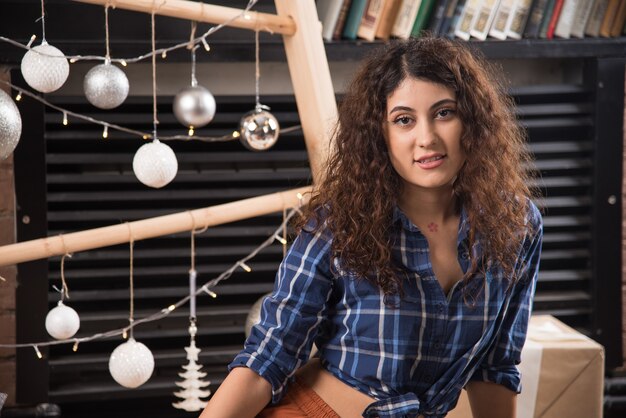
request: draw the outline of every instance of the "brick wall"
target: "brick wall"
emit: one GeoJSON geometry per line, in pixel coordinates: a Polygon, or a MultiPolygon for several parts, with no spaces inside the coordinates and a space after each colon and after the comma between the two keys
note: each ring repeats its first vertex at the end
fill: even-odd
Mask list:
{"type": "MultiPolygon", "coordinates": [[[[0,246],[16,242],[15,213],[15,197],[13,163],[12,155],[9,158],[0,162],[0,246]]],[[[0,343],[15,343],[15,310],[16,266],[0,267],[0,276],[6,280],[0,282],[0,343]]],[[[16,370],[14,349],[0,349],[0,391],[9,394],[5,406],[15,404],[15,376],[16,370]]],[[[9,80],[8,70],[0,66],[0,79],[9,80]]]]}

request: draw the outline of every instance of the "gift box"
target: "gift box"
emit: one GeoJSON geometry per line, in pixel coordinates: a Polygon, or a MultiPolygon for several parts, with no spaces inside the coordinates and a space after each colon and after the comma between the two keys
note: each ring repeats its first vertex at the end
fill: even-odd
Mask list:
{"type": "MultiPolygon", "coordinates": [[[[551,316],[531,316],[526,343],[522,351],[522,357],[519,369],[522,375],[522,392],[517,398],[517,418],[602,418],[602,407],[604,376],[604,350],[602,346],[551,316]]],[[[448,414],[447,418],[471,418],[472,414],[466,392],[462,391],[457,407],[448,414]]]]}

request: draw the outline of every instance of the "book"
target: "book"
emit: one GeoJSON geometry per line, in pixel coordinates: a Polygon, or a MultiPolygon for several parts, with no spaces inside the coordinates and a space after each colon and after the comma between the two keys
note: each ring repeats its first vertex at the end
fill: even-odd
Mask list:
{"type": "Polygon", "coordinates": [[[471,36],[484,41],[486,39],[493,21],[500,2],[500,0],[484,0],[481,6],[478,10],[478,14],[477,18],[474,22],[471,30],[470,31],[471,36]]]}
{"type": "Polygon", "coordinates": [[[437,34],[441,36],[453,36],[453,31],[452,34],[450,28],[455,26],[453,24],[455,16],[458,18],[461,12],[459,9],[459,15],[456,15],[457,8],[462,8],[464,4],[464,0],[450,0],[447,5],[443,21],[441,25],[437,34]],[[460,7],[458,3],[462,3],[460,7]]]}
{"type": "Polygon", "coordinates": [[[437,0],[422,0],[420,6],[419,10],[413,25],[411,32],[411,36],[415,37],[419,37],[423,29],[425,29],[430,19],[434,9],[437,0]]]}
{"type": "Polygon", "coordinates": [[[335,28],[333,35],[333,40],[337,40],[341,39],[347,16],[349,12],[352,0],[344,0],[342,6],[335,28]]]}
{"type": "Polygon", "coordinates": [[[544,40],[547,36],[548,29],[554,10],[556,4],[556,0],[548,0],[544,13],[539,31],[538,38],[543,38],[544,40]]]}
{"type": "Polygon", "coordinates": [[[376,32],[375,37],[386,40],[390,38],[392,28],[397,16],[402,0],[386,0],[384,6],[380,20],[380,23],[376,32]]]}
{"type": "Polygon", "coordinates": [[[376,31],[380,22],[380,18],[381,18],[385,0],[368,0],[368,2],[362,17],[357,33],[357,37],[367,40],[372,41],[374,40],[376,31]]]}
{"type": "Polygon", "coordinates": [[[406,39],[410,37],[412,28],[419,11],[421,0],[403,0],[390,34],[399,38],[406,39]]]}
{"type": "Polygon", "coordinates": [[[565,0],[556,0],[555,3],[554,10],[550,19],[546,34],[546,39],[553,39],[556,26],[560,16],[563,5],[565,0]]]}
{"type": "Polygon", "coordinates": [[[534,2],[533,0],[518,0],[509,16],[509,20],[507,23],[506,35],[510,38],[515,39],[521,39],[525,28],[529,18],[531,9],[534,2]]]}
{"type": "Polygon", "coordinates": [[[603,37],[610,37],[610,32],[612,25],[617,13],[618,7],[619,9],[620,0],[609,0],[604,17],[601,24],[600,29],[599,35],[603,37]]]}
{"type": "Polygon", "coordinates": [[[535,0],[532,6],[528,21],[524,30],[523,38],[538,38],[541,27],[547,6],[549,0],[535,0]]]}
{"type": "Polygon", "coordinates": [[[501,0],[500,4],[496,12],[494,20],[491,28],[489,32],[490,36],[501,40],[505,40],[507,36],[506,32],[507,26],[508,21],[512,11],[515,6],[516,0],[501,0]]]}
{"type": "Polygon", "coordinates": [[[343,4],[343,0],[317,0],[316,6],[319,20],[322,24],[322,36],[324,40],[331,41],[340,11],[343,4]]]}
{"type": "Polygon", "coordinates": [[[358,29],[360,25],[361,19],[365,11],[367,4],[367,0],[353,0],[348,13],[343,31],[343,37],[347,39],[356,39],[358,29]]]}
{"type": "Polygon", "coordinates": [[[577,38],[584,38],[584,32],[587,22],[591,15],[592,10],[594,5],[594,0],[580,0],[580,4],[579,4],[570,35],[577,38]]]}
{"type": "Polygon", "coordinates": [[[464,7],[462,9],[461,13],[455,26],[454,34],[455,36],[467,41],[471,38],[470,32],[475,21],[478,15],[478,10],[481,6],[483,0],[466,0],[464,7]]]}
{"type": "Polygon", "coordinates": [[[603,18],[607,8],[609,0],[595,0],[593,8],[585,29],[585,35],[593,37],[598,37],[603,18]]]}
{"type": "Polygon", "coordinates": [[[439,33],[442,25],[445,18],[445,13],[447,9],[449,3],[454,0],[438,0],[432,13],[432,16],[428,25],[428,31],[435,35],[439,33]]]}
{"type": "Polygon", "coordinates": [[[570,34],[574,23],[574,19],[577,12],[577,8],[579,4],[580,4],[578,0],[564,0],[560,15],[554,31],[554,35],[558,37],[567,39],[570,38],[570,34]]]}
{"type": "Polygon", "coordinates": [[[618,9],[616,16],[611,28],[610,33],[610,37],[616,37],[620,35],[623,29],[624,25],[626,21],[626,0],[621,0],[618,9]]]}

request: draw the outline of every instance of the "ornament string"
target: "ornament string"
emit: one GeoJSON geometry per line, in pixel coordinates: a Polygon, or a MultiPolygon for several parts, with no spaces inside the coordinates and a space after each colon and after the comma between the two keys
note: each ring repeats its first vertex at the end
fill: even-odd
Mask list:
{"type": "Polygon", "coordinates": [[[60,270],[61,274],[62,288],[60,289],[61,297],[61,302],[65,298],[70,299],[68,286],[65,279],[64,270],[65,258],[67,257],[71,258],[73,256],[69,252],[63,237],[63,234],[59,234],[61,241],[63,246],[64,254],[61,259],[61,263],[60,270]]]}
{"type": "MultiPolygon", "coordinates": [[[[248,255],[232,264],[231,267],[224,271],[218,276],[206,282],[194,292],[195,296],[205,293],[213,297],[216,297],[215,293],[210,290],[221,282],[230,278],[235,271],[241,268],[242,263],[253,258],[261,251],[271,245],[276,241],[276,236],[282,231],[284,227],[295,214],[300,211],[296,208],[292,208],[288,213],[282,224],[264,241],[248,255]]],[[[0,348],[20,348],[40,346],[42,347],[55,345],[80,343],[109,338],[121,335],[125,335],[129,327],[123,327],[91,335],[86,337],[29,343],[7,344],[0,344],[0,348]]],[[[138,319],[133,323],[133,327],[142,324],[157,321],[166,317],[173,311],[186,303],[190,300],[190,296],[187,295],[168,307],[142,318],[138,319]]]]}
{"type": "Polygon", "coordinates": [[[283,240],[281,242],[282,247],[283,251],[283,259],[286,255],[287,249],[287,224],[286,220],[287,212],[285,207],[283,207],[282,214],[282,220],[283,218],[282,227],[282,236],[283,240]]]}
{"type": "Polygon", "coordinates": [[[131,228],[129,223],[126,224],[129,230],[129,237],[130,235],[129,243],[130,251],[129,274],[130,304],[129,317],[129,324],[130,338],[133,339],[134,317],[134,260],[134,239],[131,228]]]}
{"type": "Polygon", "coordinates": [[[261,106],[260,101],[260,61],[259,52],[260,48],[259,43],[259,31],[257,28],[255,31],[255,100],[256,108],[259,108],[261,106]]]}
{"type": "Polygon", "coordinates": [[[197,22],[192,20],[191,25],[190,43],[188,47],[191,52],[191,86],[195,87],[197,86],[196,69],[196,50],[197,46],[193,42],[193,38],[194,38],[197,26],[197,22]]]}
{"type": "Polygon", "coordinates": [[[44,0],[41,0],[41,15],[40,19],[42,23],[42,44],[46,44],[47,43],[46,39],[45,30],[45,15],[44,0]]]}
{"type": "Polygon", "coordinates": [[[111,61],[110,55],[109,36],[109,22],[108,13],[109,5],[109,1],[107,1],[104,8],[105,14],[105,46],[106,52],[105,59],[105,63],[110,63],[111,61]]]}
{"type": "Polygon", "coordinates": [[[152,56],[152,84],[153,106],[153,139],[156,140],[157,138],[157,124],[159,123],[157,117],[157,106],[156,83],[156,66],[155,43],[155,21],[154,0],[153,3],[153,10],[151,14],[151,34],[152,56]]]}
{"type": "MultiPolygon", "coordinates": [[[[21,94],[39,102],[50,108],[58,111],[66,117],[69,116],[113,129],[122,132],[148,139],[152,139],[152,133],[136,130],[90,117],[83,114],[77,113],[53,104],[41,97],[7,81],[0,79],[0,83],[9,87],[17,91],[21,94]]],[[[163,136],[158,137],[160,141],[167,141],[180,140],[187,141],[191,139],[203,142],[225,142],[234,140],[238,140],[238,136],[235,136],[231,133],[220,137],[200,136],[177,135],[163,136]]],[[[281,130],[282,134],[301,130],[301,125],[297,125],[287,128],[281,130]]]]}

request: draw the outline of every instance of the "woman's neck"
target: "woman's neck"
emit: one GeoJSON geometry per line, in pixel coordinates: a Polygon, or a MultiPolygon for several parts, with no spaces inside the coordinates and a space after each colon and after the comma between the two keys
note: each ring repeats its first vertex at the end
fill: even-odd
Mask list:
{"type": "Polygon", "coordinates": [[[457,207],[458,199],[454,194],[451,187],[438,189],[420,190],[408,189],[400,196],[399,206],[411,221],[426,232],[426,230],[433,232],[452,221],[456,220],[458,212],[457,207]]]}

